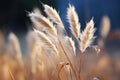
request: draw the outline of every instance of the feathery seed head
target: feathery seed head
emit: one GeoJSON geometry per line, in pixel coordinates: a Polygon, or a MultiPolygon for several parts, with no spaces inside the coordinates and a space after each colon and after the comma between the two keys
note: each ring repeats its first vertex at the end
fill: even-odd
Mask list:
{"type": "Polygon", "coordinates": [[[49,34],[55,36],[57,36],[57,32],[54,26],[49,20],[50,19],[48,19],[42,15],[41,15],[34,13],[30,13],[29,15],[31,19],[35,25],[35,28],[39,30],[43,30],[43,29],[49,34]]]}
{"type": "Polygon", "coordinates": [[[67,18],[70,25],[70,29],[73,35],[77,38],[79,37],[80,33],[80,25],[78,16],[76,11],[75,10],[74,6],[70,5],[69,6],[67,10],[67,18]]]}
{"type": "Polygon", "coordinates": [[[80,37],[81,42],[80,40],[80,46],[81,52],[84,52],[87,47],[90,46],[91,43],[93,42],[95,30],[96,30],[94,27],[94,23],[92,18],[90,21],[90,22],[87,23],[86,27],[82,33],[80,37]]]}
{"type": "Polygon", "coordinates": [[[45,34],[40,31],[39,31],[35,29],[34,30],[38,35],[40,41],[43,47],[48,48],[49,49],[57,54],[58,54],[58,49],[57,51],[56,47],[45,34]]]}

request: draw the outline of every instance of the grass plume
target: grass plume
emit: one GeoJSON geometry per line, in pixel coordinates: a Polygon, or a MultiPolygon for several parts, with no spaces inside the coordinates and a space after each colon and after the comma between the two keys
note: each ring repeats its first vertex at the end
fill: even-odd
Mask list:
{"type": "Polygon", "coordinates": [[[86,49],[89,45],[90,47],[90,45],[93,41],[94,37],[94,33],[96,29],[94,27],[94,23],[92,18],[90,21],[90,22],[87,23],[86,27],[82,33],[80,37],[80,49],[82,52],[83,53],[86,49]]]}
{"type": "Polygon", "coordinates": [[[54,36],[58,35],[57,34],[56,30],[52,23],[46,18],[43,16],[36,13],[30,13],[29,15],[35,26],[35,28],[38,28],[36,29],[43,31],[47,31],[45,32],[54,36]]]}
{"type": "Polygon", "coordinates": [[[80,34],[80,25],[78,16],[75,10],[74,6],[73,6],[69,4],[69,6],[67,10],[67,18],[70,25],[70,29],[72,33],[76,38],[77,40],[79,38],[80,34]]]}
{"type": "Polygon", "coordinates": [[[57,54],[58,54],[58,52],[55,46],[45,34],[39,31],[34,29],[34,30],[37,34],[39,38],[40,42],[43,42],[41,43],[44,47],[45,45],[45,48],[49,48],[49,49],[57,54]]]}

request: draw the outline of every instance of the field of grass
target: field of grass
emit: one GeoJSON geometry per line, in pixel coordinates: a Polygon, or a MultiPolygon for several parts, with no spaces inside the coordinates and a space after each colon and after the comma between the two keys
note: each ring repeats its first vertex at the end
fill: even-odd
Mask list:
{"type": "Polygon", "coordinates": [[[25,51],[26,51],[26,56],[23,56],[23,54],[21,50],[19,39],[17,37],[14,33],[9,33],[9,34],[6,41],[5,39],[6,35],[5,37],[1,32],[0,35],[0,80],[118,80],[120,79],[119,74],[120,76],[120,59],[118,58],[114,58],[110,56],[105,45],[110,29],[110,21],[108,17],[106,16],[103,17],[100,33],[100,37],[94,36],[96,29],[94,26],[94,21],[93,17],[88,23],[87,21],[86,26],[84,30],[81,30],[81,26],[82,26],[79,21],[78,16],[73,5],[69,5],[67,9],[67,19],[70,27],[71,35],[68,35],[68,34],[60,17],[56,10],[49,6],[50,5],[43,4],[44,10],[45,14],[46,13],[47,17],[43,15],[42,14],[38,8],[34,9],[33,12],[28,12],[28,16],[29,16],[33,24],[33,30],[28,31],[27,35],[25,35],[26,37],[26,45],[27,47],[25,51]],[[96,45],[92,45],[93,42],[96,37],[98,41],[96,45]]]}

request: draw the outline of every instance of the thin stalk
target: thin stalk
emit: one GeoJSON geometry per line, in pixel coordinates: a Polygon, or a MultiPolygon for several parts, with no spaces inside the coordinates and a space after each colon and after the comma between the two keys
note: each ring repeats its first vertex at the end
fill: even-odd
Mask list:
{"type": "Polygon", "coordinates": [[[79,74],[78,72],[79,76],[79,79],[81,79],[80,72],[81,74],[82,67],[84,56],[84,54],[81,54],[79,60],[80,63],[79,68],[79,74]]]}
{"type": "Polygon", "coordinates": [[[16,80],[15,79],[12,74],[11,71],[8,70],[9,73],[12,80],[16,80]]]}
{"type": "Polygon", "coordinates": [[[75,73],[76,79],[78,79],[77,74],[72,64],[72,63],[69,58],[67,54],[67,53],[62,45],[61,41],[58,39],[59,42],[61,47],[62,47],[62,49],[65,54],[65,55],[69,62],[71,67],[72,68],[74,73],[75,73]]]}

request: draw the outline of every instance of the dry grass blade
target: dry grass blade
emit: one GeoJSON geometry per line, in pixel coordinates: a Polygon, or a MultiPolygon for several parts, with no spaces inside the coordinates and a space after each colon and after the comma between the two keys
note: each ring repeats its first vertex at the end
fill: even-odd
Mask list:
{"type": "Polygon", "coordinates": [[[80,25],[78,16],[75,10],[74,6],[70,5],[69,4],[69,8],[67,10],[67,18],[70,25],[70,28],[73,35],[77,38],[80,36],[80,25]]]}
{"type": "Polygon", "coordinates": [[[94,33],[96,29],[94,28],[94,24],[93,20],[94,19],[90,20],[91,21],[87,23],[86,27],[82,33],[80,37],[81,42],[80,43],[80,49],[82,53],[85,51],[88,46],[90,46],[90,45],[93,41],[94,37],[94,33]]]}
{"type": "Polygon", "coordinates": [[[8,70],[9,73],[12,80],[15,80],[14,76],[12,75],[11,71],[8,70]]]}
{"type": "Polygon", "coordinates": [[[75,65],[73,65],[72,60],[71,62],[70,56],[68,56],[67,52],[64,47],[62,42],[59,40],[59,43],[67,59],[68,60],[71,67],[76,77],[77,80],[78,76],[77,73],[75,69],[75,65]]]}
{"type": "Polygon", "coordinates": [[[43,32],[44,30],[49,34],[50,34],[54,36],[57,36],[57,32],[55,28],[51,22],[46,18],[43,16],[36,13],[30,13],[29,15],[31,19],[34,24],[36,29],[40,30],[40,28],[43,32]]]}
{"type": "Polygon", "coordinates": [[[74,40],[73,42],[72,38],[66,36],[66,41],[70,47],[76,57],[76,50],[74,40]]]}
{"type": "Polygon", "coordinates": [[[39,31],[34,29],[34,30],[38,35],[39,38],[41,42],[41,45],[42,43],[44,48],[49,48],[49,49],[57,54],[58,54],[58,51],[56,47],[45,34],[39,31]]]}
{"type": "Polygon", "coordinates": [[[52,80],[59,80],[59,76],[62,69],[65,65],[69,65],[69,63],[62,62],[57,65],[57,70],[54,76],[54,79],[52,80]]]}

